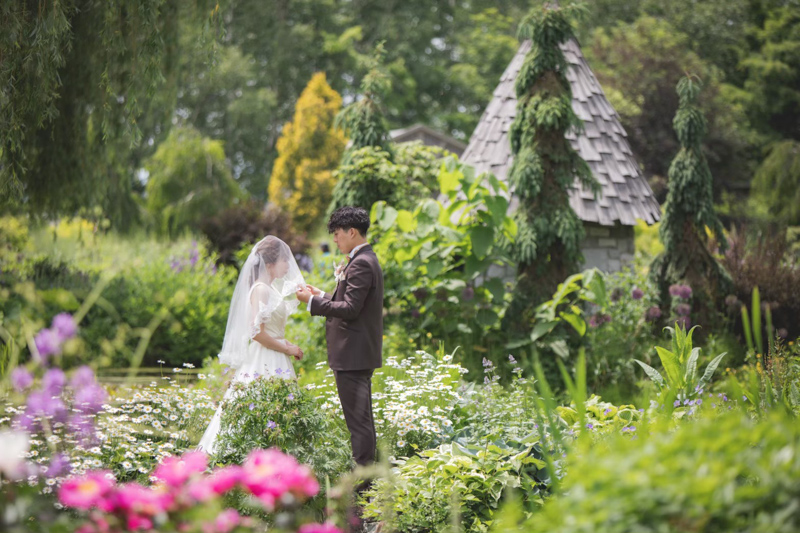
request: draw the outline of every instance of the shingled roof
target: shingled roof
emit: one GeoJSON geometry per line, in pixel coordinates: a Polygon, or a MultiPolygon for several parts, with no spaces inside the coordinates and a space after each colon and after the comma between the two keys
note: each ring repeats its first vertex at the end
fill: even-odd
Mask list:
{"type": "MultiPolygon", "coordinates": [[[[572,146],[589,165],[595,177],[603,188],[596,200],[591,191],[584,190],[577,182],[570,191],[570,205],[583,221],[609,226],[618,223],[631,226],[636,224],[636,218],[651,224],[660,219],[660,207],[634,158],[618,115],[608,101],[600,85],[585,59],[577,42],[573,38],[560,46],[569,65],[567,75],[573,94],[572,106],[576,114],[583,122],[584,130],[577,135],[571,130],[566,136],[572,146]]],[[[531,41],[524,41],[507,68],[470,140],[461,160],[475,167],[478,172],[490,172],[505,182],[513,159],[508,133],[516,112],[515,80],[525,57],[531,47],[531,41]]],[[[512,209],[519,202],[512,200],[512,209]]]]}

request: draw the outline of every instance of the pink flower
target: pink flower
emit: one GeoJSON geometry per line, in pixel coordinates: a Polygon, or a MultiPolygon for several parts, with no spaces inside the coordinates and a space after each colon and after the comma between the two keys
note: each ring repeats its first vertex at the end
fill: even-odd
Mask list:
{"type": "Polygon", "coordinates": [[[202,479],[197,479],[190,482],[187,488],[187,494],[193,501],[201,503],[208,501],[216,497],[217,493],[215,491],[212,483],[209,478],[200,478],[202,479]]]}
{"type": "Polygon", "coordinates": [[[272,507],[277,500],[287,493],[303,499],[317,494],[319,490],[319,485],[312,472],[307,466],[301,465],[291,456],[283,453],[276,449],[268,450],[254,450],[248,457],[243,466],[244,474],[244,485],[268,507],[272,507]]]}
{"type": "Polygon", "coordinates": [[[216,470],[210,480],[211,486],[216,494],[223,494],[233,489],[237,484],[241,482],[244,476],[244,473],[241,467],[233,465],[216,470]]]}
{"type": "Polygon", "coordinates": [[[171,487],[177,487],[181,486],[191,477],[195,474],[200,474],[204,472],[207,466],[207,457],[203,452],[195,451],[186,453],[180,457],[168,457],[155,469],[154,476],[171,487]]]}
{"type": "Polygon", "coordinates": [[[74,389],[80,389],[84,387],[92,385],[96,383],[95,375],[93,371],[90,367],[83,365],[73,372],[70,382],[70,386],[74,389]]]}
{"type": "Polygon", "coordinates": [[[20,392],[28,388],[33,382],[33,376],[23,367],[17,367],[11,372],[10,379],[12,384],[15,389],[20,392]]]}
{"type": "Polygon", "coordinates": [[[228,533],[234,529],[241,522],[241,518],[238,512],[233,509],[227,509],[218,515],[214,523],[215,529],[213,530],[219,533],[228,533]]]}
{"type": "Polygon", "coordinates": [[[61,339],[57,332],[49,329],[43,329],[35,336],[34,341],[38,355],[38,361],[42,364],[46,364],[48,358],[52,355],[60,353],[61,347],[61,339]]]}
{"type": "Polygon", "coordinates": [[[336,526],[329,522],[325,522],[327,523],[321,524],[313,523],[305,524],[299,528],[298,533],[343,533],[336,526]]]}
{"type": "Polygon", "coordinates": [[[113,500],[114,505],[111,507],[123,511],[129,515],[154,516],[166,511],[170,506],[173,500],[168,491],[158,488],[147,488],[137,483],[131,482],[119,486],[116,491],[113,500]]]}
{"type": "Polygon", "coordinates": [[[58,492],[59,501],[65,506],[74,508],[87,510],[97,505],[109,492],[113,486],[113,479],[108,471],[93,471],[82,477],[69,479],[62,484],[58,492]]]}
{"type": "Polygon", "coordinates": [[[127,518],[127,529],[132,531],[141,530],[150,530],[153,526],[152,522],[149,518],[132,515],[127,518]]]}

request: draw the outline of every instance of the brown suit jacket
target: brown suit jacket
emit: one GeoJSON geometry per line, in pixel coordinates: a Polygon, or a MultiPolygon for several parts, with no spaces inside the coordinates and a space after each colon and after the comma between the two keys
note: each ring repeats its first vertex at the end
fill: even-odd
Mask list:
{"type": "Polygon", "coordinates": [[[332,296],[326,293],[324,298],[314,296],[310,309],[312,316],[326,316],[326,333],[329,366],[336,371],[348,371],[374,369],[382,367],[383,313],[383,301],[384,293],[383,274],[376,255],[370,246],[366,245],[356,253],[344,270],[344,279],[340,280],[332,296]]]}

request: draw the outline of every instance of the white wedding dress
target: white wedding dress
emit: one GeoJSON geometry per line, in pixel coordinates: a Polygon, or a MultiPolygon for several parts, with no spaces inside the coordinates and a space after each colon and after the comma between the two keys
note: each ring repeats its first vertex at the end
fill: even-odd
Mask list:
{"type": "MultiPolygon", "coordinates": [[[[283,353],[268,349],[255,340],[250,340],[247,350],[247,356],[234,375],[233,382],[239,382],[248,383],[260,376],[296,379],[296,375],[290,357],[283,353]]],[[[284,340],[287,319],[292,309],[291,303],[283,298],[275,288],[262,282],[257,282],[251,288],[248,297],[252,296],[252,292],[257,288],[268,291],[271,298],[281,299],[279,305],[270,312],[260,303],[260,309],[253,320],[252,331],[257,332],[263,323],[264,332],[275,339],[284,340]]],[[[212,455],[215,451],[215,443],[220,430],[220,424],[222,409],[221,405],[216,411],[196,449],[212,455]]],[[[222,404],[235,394],[232,386],[226,391],[222,404]]]]}

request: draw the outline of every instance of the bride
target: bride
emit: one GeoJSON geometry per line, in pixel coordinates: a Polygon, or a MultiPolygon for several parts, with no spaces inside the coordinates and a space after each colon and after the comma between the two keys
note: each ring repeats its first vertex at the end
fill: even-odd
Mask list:
{"type": "MultiPolygon", "coordinates": [[[[300,360],[303,356],[302,350],[284,338],[287,319],[300,304],[295,295],[297,288],[305,286],[304,279],[288,245],[274,236],[268,236],[254,246],[240,273],[232,298],[224,340],[219,357],[221,362],[236,370],[233,380],[247,383],[260,376],[297,379],[290,357],[300,360]]],[[[215,441],[220,429],[221,405],[217,410],[196,449],[212,455],[215,450],[215,441]]],[[[223,403],[233,395],[232,387],[225,393],[223,403]]]]}

